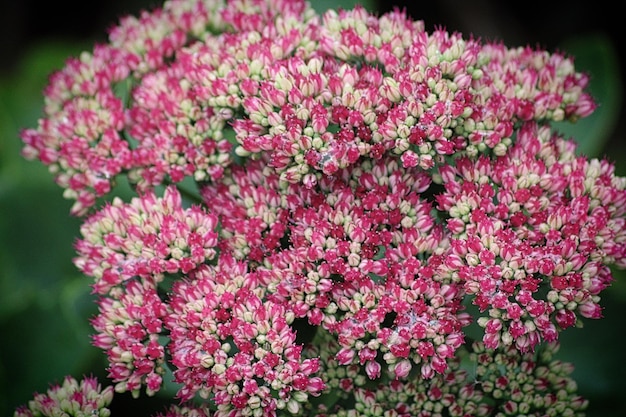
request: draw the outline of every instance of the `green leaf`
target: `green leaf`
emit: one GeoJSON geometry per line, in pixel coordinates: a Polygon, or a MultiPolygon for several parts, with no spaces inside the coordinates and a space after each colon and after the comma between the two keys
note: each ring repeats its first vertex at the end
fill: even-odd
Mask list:
{"type": "Polygon", "coordinates": [[[589,91],[599,105],[593,114],[574,123],[564,122],[555,123],[552,125],[567,138],[574,138],[578,144],[578,153],[592,157],[599,156],[617,125],[619,117],[620,108],[623,101],[623,86],[620,74],[618,56],[615,46],[608,37],[600,34],[574,38],[566,42],[562,47],[567,54],[573,56],[576,70],[590,75],[589,91]]]}

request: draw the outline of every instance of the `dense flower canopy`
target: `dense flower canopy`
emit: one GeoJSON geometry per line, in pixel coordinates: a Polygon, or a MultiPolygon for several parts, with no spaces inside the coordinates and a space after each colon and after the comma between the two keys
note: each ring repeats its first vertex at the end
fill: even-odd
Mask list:
{"type": "Polygon", "coordinates": [[[84,218],[74,264],[91,279],[98,302],[92,343],[107,353],[109,375],[118,392],[157,394],[169,377],[177,385],[178,404],[158,415],[238,416],[287,415],[343,416],[384,415],[537,415],[580,415],[587,402],[576,395],[570,367],[552,359],[561,331],[602,316],[601,293],[612,283],[611,266],[626,267],[626,178],[615,176],[613,162],[579,156],[574,140],[562,137],[550,123],[587,117],[597,106],[586,90],[589,77],[576,71],[571,57],[528,47],[513,48],[437,29],[430,33],[400,10],[377,16],[360,7],[316,14],[307,2],[296,0],[170,0],[161,8],[123,19],[110,32],[109,41],[71,60],[52,76],[45,92],[45,112],[37,127],[23,130],[24,156],[45,163],[73,205],[72,214],[84,218]],[[127,201],[117,185],[126,181],[136,194],[127,201]]]}
{"type": "Polygon", "coordinates": [[[412,21],[399,10],[377,17],[362,9],[329,11],[320,17],[303,1],[199,1],[177,0],[166,2],[162,9],[123,19],[110,33],[110,42],[69,60],[64,68],[53,75],[46,90],[45,116],[36,128],[23,131],[24,155],[49,165],[59,185],[66,189],[66,196],[77,201],[72,212],[84,215],[100,196],[108,195],[119,174],[126,174],[141,190],[190,177],[200,182],[219,179],[238,156],[265,156],[284,182],[309,184],[365,158],[378,159],[384,155],[398,156],[404,167],[420,166],[428,171],[452,154],[489,152],[498,155],[505,153],[520,125],[527,121],[574,120],[592,113],[596,105],[585,90],[588,77],[575,71],[571,58],[529,48],[508,48],[499,43],[485,43],[440,29],[428,34],[422,21],[412,21]]]}

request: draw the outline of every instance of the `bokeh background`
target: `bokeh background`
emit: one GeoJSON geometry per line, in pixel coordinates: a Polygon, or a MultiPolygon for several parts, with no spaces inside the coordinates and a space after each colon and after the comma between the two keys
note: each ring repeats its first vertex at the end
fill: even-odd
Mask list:
{"type": "MultiPolygon", "coordinates": [[[[43,165],[23,160],[19,155],[21,144],[18,136],[21,128],[35,126],[43,104],[42,90],[51,71],[61,68],[65,59],[106,40],[106,30],[123,15],[154,7],[159,2],[144,0],[51,1],[21,0],[0,3],[0,416],[10,416],[17,405],[28,402],[35,391],[44,392],[51,382],[60,381],[66,375],[93,374],[105,379],[103,353],[90,346],[88,318],[95,312],[88,279],[80,276],[70,261],[74,255],[72,245],[78,235],[80,222],[68,215],[71,203],[66,201],[43,165]]],[[[620,175],[626,175],[626,107],[624,103],[625,58],[622,1],[542,1],[506,2],[495,0],[404,2],[367,0],[360,3],[374,12],[382,13],[395,7],[404,8],[413,18],[423,20],[428,31],[441,27],[486,40],[502,41],[509,46],[534,46],[575,55],[577,69],[591,73],[591,91],[600,105],[596,113],[573,126],[562,126],[564,133],[579,141],[581,152],[594,157],[605,157],[614,162],[620,175]]],[[[579,392],[591,401],[587,416],[626,416],[626,273],[617,270],[615,284],[603,294],[604,320],[586,321],[583,329],[571,329],[562,334],[559,358],[574,363],[579,392]]],[[[118,396],[113,402],[113,416],[125,415],[130,403],[128,396],[118,396]]],[[[318,10],[334,7],[351,7],[356,1],[312,1],[318,10]]],[[[163,409],[162,399],[142,400],[145,416],[163,409]]]]}

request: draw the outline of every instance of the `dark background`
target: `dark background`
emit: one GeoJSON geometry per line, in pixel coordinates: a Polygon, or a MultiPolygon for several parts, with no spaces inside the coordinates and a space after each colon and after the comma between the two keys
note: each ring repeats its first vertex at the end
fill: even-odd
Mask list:
{"type": "MultiPolygon", "coordinates": [[[[4,0],[0,5],[0,166],[0,415],[11,415],[14,406],[25,402],[32,391],[46,391],[48,375],[56,375],[66,369],[74,373],[102,365],[101,351],[82,354],[87,348],[83,333],[91,331],[83,320],[91,305],[84,306],[86,284],[69,261],[74,253],[71,246],[80,224],[76,219],[66,219],[70,204],[61,198],[61,192],[40,164],[20,161],[17,128],[34,126],[32,102],[38,112],[43,102],[41,77],[50,71],[31,58],[35,52],[40,56],[47,51],[62,56],[92,48],[94,42],[106,42],[106,30],[126,14],[136,14],[143,8],[151,8],[161,2],[142,0],[89,1],[63,0],[45,2],[30,0],[14,1],[4,0]],[[23,76],[27,72],[40,78],[23,76]],[[19,83],[32,83],[26,88],[19,83]],[[6,99],[16,102],[9,106],[6,99]]],[[[428,32],[439,27],[487,40],[502,41],[509,46],[535,46],[553,51],[566,50],[572,41],[583,39],[597,41],[597,48],[608,48],[619,78],[610,84],[619,93],[611,103],[600,101],[600,109],[608,103],[615,111],[606,139],[597,153],[613,159],[621,175],[626,175],[626,110],[622,95],[626,78],[625,25],[622,9],[624,1],[506,1],[496,0],[379,2],[369,1],[369,8],[382,13],[395,7],[404,8],[415,19],[424,20],[428,32]]],[[[606,319],[586,323],[584,329],[573,329],[561,335],[563,360],[574,362],[581,393],[591,400],[590,417],[626,415],[625,387],[626,363],[624,359],[626,335],[626,274],[622,273],[616,283],[603,297],[606,319]]],[[[115,399],[113,416],[122,416],[128,396],[115,399]]],[[[341,0],[326,1],[326,5],[335,6],[341,0]]]]}

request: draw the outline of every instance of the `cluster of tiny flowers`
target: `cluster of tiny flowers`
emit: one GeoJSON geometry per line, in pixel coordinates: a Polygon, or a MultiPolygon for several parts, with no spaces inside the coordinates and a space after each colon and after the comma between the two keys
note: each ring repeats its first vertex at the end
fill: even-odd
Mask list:
{"type": "Polygon", "coordinates": [[[571,144],[551,133],[548,127],[528,123],[519,130],[517,140],[506,155],[492,159],[460,157],[454,164],[440,167],[439,172],[445,191],[437,196],[438,209],[448,215],[447,228],[450,233],[450,244],[436,272],[461,284],[481,312],[487,312],[477,320],[485,330],[484,341],[488,348],[514,344],[521,352],[532,350],[541,341],[556,341],[559,330],[576,325],[580,317],[601,318],[600,292],[610,285],[612,279],[608,265],[615,264],[623,267],[626,259],[626,178],[614,177],[613,166],[606,161],[592,160],[577,156],[571,144]]]}
{"type": "Polygon", "coordinates": [[[109,297],[101,297],[98,301],[99,313],[90,321],[96,333],[93,337],[93,345],[105,351],[109,362],[108,375],[115,384],[118,392],[130,392],[137,397],[145,383],[147,394],[153,394],[161,388],[165,371],[165,348],[161,345],[159,338],[163,330],[163,321],[169,310],[168,306],[160,299],[155,285],[148,283],[143,284],[135,280],[126,283],[121,287],[113,289],[109,297]]]}
{"type": "MultiPolygon", "coordinates": [[[[105,352],[113,388],[101,392],[107,401],[113,392],[167,396],[166,383],[174,384],[178,402],[155,417],[204,416],[230,417],[287,415],[325,417],[398,416],[581,416],[587,403],[576,394],[570,365],[552,360],[561,331],[602,316],[601,293],[612,283],[611,267],[626,268],[626,178],[617,176],[611,161],[578,156],[575,143],[551,129],[554,121],[575,121],[596,109],[586,89],[589,77],[575,71],[572,58],[529,48],[509,48],[437,29],[431,33],[400,10],[377,16],[360,7],[318,14],[303,0],[171,0],[153,11],[122,19],[110,32],[109,42],[73,60],[52,76],[45,94],[45,113],[35,128],[23,130],[24,156],[45,163],[73,203],[71,214],[85,218],[76,245],[75,267],[91,279],[98,309],[92,320],[94,345],[105,352]],[[137,194],[127,203],[115,186],[123,176],[137,194]],[[474,323],[483,340],[473,343],[465,333],[474,323]]],[[[59,409],[69,405],[37,395],[35,403],[59,409]]],[[[15,417],[36,415],[23,406],[15,417]]],[[[83,386],[98,392],[89,378],[83,386]]]]}
{"type": "Polygon", "coordinates": [[[263,165],[252,162],[245,168],[234,167],[228,179],[216,186],[210,185],[203,190],[205,202],[215,204],[221,219],[228,249],[259,263],[257,271],[267,270],[281,278],[269,289],[274,299],[286,305],[299,318],[306,317],[311,325],[323,327],[337,336],[341,349],[337,354],[342,366],[357,362],[364,365],[370,378],[379,378],[381,370],[380,359],[395,369],[396,377],[405,376],[411,369],[411,362],[424,364],[420,369],[426,378],[446,369],[446,362],[463,341],[462,328],[470,318],[461,312],[462,291],[460,286],[452,282],[435,280],[431,268],[423,268],[418,258],[427,255],[441,244],[443,232],[431,215],[432,205],[420,196],[430,186],[430,177],[418,168],[402,168],[396,159],[387,157],[373,162],[368,160],[337,172],[336,176],[323,178],[311,188],[290,184],[282,200],[275,188],[279,182],[278,174],[263,175],[263,165]],[[289,237],[290,248],[281,248],[279,243],[289,237]]]}
{"type": "Polygon", "coordinates": [[[357,6],[353,11],[329,12],[319,18],[302,0],[260,1],[175,0],[166,2],[162,9],[125,19],[110,34],[110,42],[67,62],[65,68],[54,74],[46,91],[46,112],[37,127],[23,131],[24,155],[47,164],[67,197],[76,201],[71,212],[81,216],[114,186],[116,175],[126,175],[142,190],[167,182],[178,182],[188,176],[200,181],[220,178],[237,155],[270,154],[270,163],[287,182],[313,181],[322,173],[330,175],[365,156],[377,159],[388,153],[401,157],[404,167],[431,168],[441,157],[461,151],[476,152],[492,149],[499,154],[505,153],[517,125],[528,120],[553,120],[574,119],[588,115],[596,107],[586,91],[587,77],[575,72],[570,58],[527,48],[510,50],[501,45],[480,43],[440,29],[430,34],[398,10],[378,17],[357,6]]]}
{"type": "Polygon", "coordinates": [[[413,372],[402,378],[396,378],[391,368],[384,372],[383,379],[372,385],[364,369],[357,364],[345,366],[339,364],[334,353],[338,347],[332,335],[327,332],[319,332],[312,344],[307,347],[307,355],[318,355],[325,365],[321,375],[328,384],[324,394],[329,396],[331,400],[321,404],[313,405],[309,415],[317,417],[348,417],[383,416],[404,417],[415,416],[426,417],[446,415],[455,416],[487,416],[494,409],[483,400],[483,391],[476,389],[470,371],[461,368],[461,362],[458,356],[449,360],[449,366],[443,374],[438,374],[426,380],[417,372],[413,372]]]}
{"type": "Polygon", "coordinates": [[[577,384],[570,376],[573,371],[572,364],[553,359],[559,348],[559,343],[545,343],[538,352],[519,355],[518,351],[512,346],[494,350],[488,349],[481,343],[474,343],[469,358],[476,364],[474,384],[495,404],[490,415],[498,417],[522,415],[532,417],[548,416],[581,417],[585,415],[584,411],[588,406],[588,401],[576,394],[577,384]]]}
{"type": "Polygon", "coordinates": [[[220,259],[216,267],[199,268],[188,281],[179,281],[174,284],[170,301],[171,311],[164,324],[170,330],[172,363],[176,368],[174,375],[175,381],[183,384],[178,394],[182,400],[190,400],[198,393],[201,398],[210,398],[217,406],[216,417],[232,416],[234,409],[240,415],[269,416],[276,415],[276,411],[284,409],[292,414],[298,414],[301,404],[307,402],[309,394],[316,395],[325,387],[320,377],[313,377],[320,367],[318,358],[302,358],[302,345],[296,343],[296,334],[290,326],[294,315],[284,305],[267,300],[265,293],[269,283],[267,275],[260,272],[248,272],[246,265],[229,256],[220,259]]]}
{"type": "Polygon", "coordinates": [[[28,405],[19,407],[14,414],[15,417],[55,417],[59,416],[70,417],[85,417],[89,416],[100,417],[108,417],[112,414],[108,408],[113,398],[113,388],[109,386],[103,389],[95,377],[85,377],[80,381],[68,376],[64,379],[62,384],[56,384],[50,387],[46,394],[40,393],[35,394],[33,400],[29,401],[28,405]]]}
{"type": "Polygon", "coordinates": [[[77,258],[73,261],[80,271],[95,279],[94,291],[100,294],[106,294],[129,279],[139,278],[156,284],[162,280],[165,274],[187,273],[215,257],[218,235],[216,231],[218,219],[199,206],[184,208],[181,194],[172,186],[165,190],[163,197],[158,197],[152,192],[133,199],[128,205],[118,198],[85,221],[81,227],[82,239],[76,243],[77,258]]]}
{"type": "MultiPolygon", "coordinates": [[[[536,352],[521,354],[513,347],[487,349],[481,341],[463,346],[463,361],[458,357],[450,361],[450,366],[446,372],[426,380],[415,374],[403,379],[390,379],[389,383],[366,387],[365,377],[350,369],[338,371],[337,364],[329,357],[328,379],[340,392],[334,394],[334,403],[320,405],[311,415],[318,417],[357,417],[384,416],[402,417],[469,416],[526,416],[530,417],[553,416],[581,417],[590,403],[576,393],[577,383],[570,377],[573,370],[572,364],[553,359],[559,348],[559,343],[548,343],[536,352]]],[[[325,352],[316,351],[322,358],[325,352]]]]}

